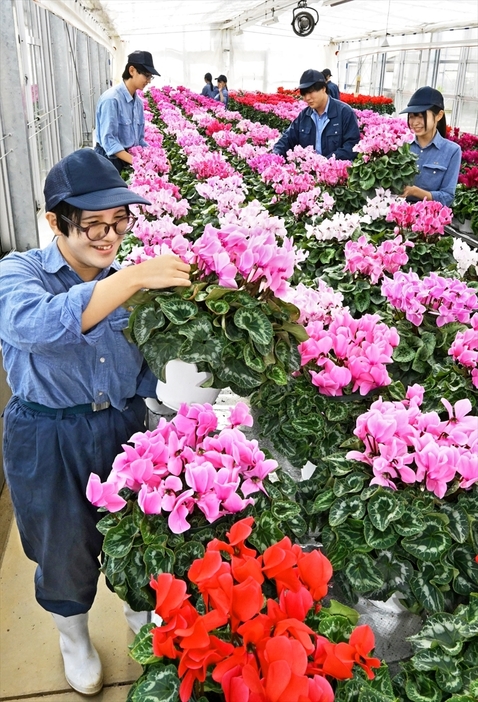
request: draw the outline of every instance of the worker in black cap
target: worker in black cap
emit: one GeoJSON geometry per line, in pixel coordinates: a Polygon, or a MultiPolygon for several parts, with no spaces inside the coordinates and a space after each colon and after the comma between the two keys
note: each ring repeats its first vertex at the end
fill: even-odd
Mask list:
{"type": "Polygon", "coordinates": [[[143,91],[155,75],[160,75],[154,67],[151,53],[144,51],[135,51],[130,54],[122,76],[122,82],[108,90],[100,96],[96,111],[96,145],[95,150],[100,154],[110,159],[120,173],[132,165],[132,155],[127,151],[134,146],[149,146],[144,139],[144,110],[142,101],[136,94],[137,90],[143,91]]]}
{"type": "Polygon", "coordinates": [[[297,145],[304,147],[313,146],[316,152],[328,158],[332,156],[342,160],[353,160],[358,154],[351,149],[358,143],[360,136],[357,119],[353,110],[346,104],[329,96],[324,75],[320,71],[309,69],[302,74],[299,85],[300,93],[308,106],[296,117],[275,145],[273,151],[283,156],[297,145]]]}
{"type": "Polygon", "coordinates": [[[425,199],[437,201],[449,207],[453,201],[461,164],[461,149],[459,145],[446,138],[446,122],[443,96],[441,92],[429,86],[424,86],[416,91],[412,96],[406,108],[400,112],[408,114],[408,125],[416,136],[409,149],[418,156],[417,164],[418,172],[412,185],[407,186],[402,194],[411,202],[425,199]]]}
{"type": "Polygon", "coordinates": [[[340,100],[340,95],[338,86],[330,79],[332,75],[330,69],[324,68],[322,72],[326,80],[328,93],[331,97],[335,99],[340,100]]]}
{"type": "Polygon", "coordinates": [[[219,101],[224,104],[224,106],[227,110],[228,104],[228,97],[227,78],[224,74],[220,74],[216,79],[217,83],[217,91],[214,96],[214,99],[219,101]]]}

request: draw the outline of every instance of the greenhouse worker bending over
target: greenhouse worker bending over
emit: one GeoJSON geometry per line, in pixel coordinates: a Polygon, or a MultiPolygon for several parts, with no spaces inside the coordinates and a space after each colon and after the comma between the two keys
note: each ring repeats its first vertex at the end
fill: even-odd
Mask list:
{"type": "Polygon", "coordinates": [[[461,149],[459,145],[446,138],[446,122],[443,96],[438,90],[425,86],[417,90],[412,96],[407,106],[401,113],[408,113],[408,125],[415,135],[415,140],[411,145],[410,150],[418,156],[417,166],[419,171],[414,180],[414,184],[405,188],[402,194],[408,201],[413,202],[424,199],[437,201],[449,207],[453,201],[461,163],[461,149]]]}
{"type": "Polygon", "coordinates": [[[110,159],[119,172],[132,165],[133,157],[127,151],[134,146],[149,146],[144,139],[144,113],[143,102],[136,94],[137,90],[144,90],[152,79],[153,75],[160,75],[154,67],[151,53],[144,51],[135,51],[129,55],[122,77],[122,82],[103,93],[98,100],[96,112],[96,145],[95,150],[100,154],[110,159]]]}
{"type": "Polygon", "coordinates": [[[299,86],[300,92],[308,106],[296,117],[273,148],[273,152],[285,156],[288,151],[299,145],[303,147],[314,146],[316,152],[328,158],[334,155],[337,159],[348,160],[353,160],[358,154],[352,150],[360,138],[359,128],[354,111],[346,104],[329,96],[327,92],[325,76],[317,70],[309,69],[302,74],[299,86]]]}
{"type": "Polygon", "coordinates": [[[102,665],[88,633],[88,613],[96,595],[102,537],[95,527],[101,516],[87,499],[85,494],[89,473],[95,471],[106,481],[115,457],[134,432],[144,431],[145,407],[144,397],[154,397],[156,381],[136,346],[128,341],[123,331],[129,322],[124,302],[141,288],[159,289],[174,286],[189,286],[189,266],[173,255],[164,255],[122,269],[114,260],[122,240],[134,222],[127,207],[133,203],[151,204],[130,190],[111,162],[91,149],[82,149],[67,156],[52,168],[45,181],[46,217],[55,237],[46,248],[12,253],[0,260],[0,339],[8,382],[13,394],[4,411],[4,467],[25,554],[36,563],[35,592],[38,603],[52,614],[59,633],[66,678],[71,687],[82,694],[96,694],[102,688],[102,665]]]}

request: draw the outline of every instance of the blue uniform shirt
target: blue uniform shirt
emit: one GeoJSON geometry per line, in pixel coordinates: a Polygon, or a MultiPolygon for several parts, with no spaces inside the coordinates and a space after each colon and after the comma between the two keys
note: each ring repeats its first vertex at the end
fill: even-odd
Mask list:
{"type": "Polygon", "coordinates": [[[423,149],[416,140],[410,145],[410,150],[418,156],[417,166],[419,171],[414,180],[414,185],[430,192],[433,199],[449,207],[453,200],[458,179],[461,161],[461,148],[456,143],[444,138],[437,132],[431,142],[423,149]]]}
{"type": "Polygon", "coordinates": [[[217,87],[211,85],[211,84],[207,83],[207,85],[206,83],[202,89],[201,94],[201,95],[209,98],[214,99],[218,91],[217,87]]]}
{"type": "Polygon", "coordinates": [[[109,157],[133,146],[149,146],[144,139],[144,110],[142,101],[136,94],[132,96],[123,81],[109,89],[101,95],[97,103],[96,116],[96,139],[109,157]]]}
{"type": "Polygon", "coordinates": [[[224,98],[224,102],[221,101],[219,90],[216,87],[216,91],[214,95],[214,99],[222,103],[225,107],[227,110],[228,104],[228,92],[227,88],[223,88],[223,89],[222,93],[224,98]]]}
{"type": "Polygon", "coordinates": [[[315,151],[322,155],[322,148],[321,143],[322,133],[325,127],[329,122],[329,118],[327,112],[330,100],[328,100],[324,111],[320,117],[316,110],[312,110],[311,116],[315,124],[316,128],[316,134],[315,151]]]}
{"type": "Polygon", "coordinates": [[[86,333],[81,332],[81,316],[89,302],[97,280],[101,280],[120,267],[117,263],[103,271],[92,282],[84,282],[65,260],[59,250],[55,240],[44,249],[33,249],[23,253],[14,252],[0,260],[0,339],[7,378],[13,394],[27,401],[39,403],[52,408],[63,408],[88,403],[109,401],[115,409],[123,410],[127,399],[139,394],[145,397],[154,397],[157,380],[146,365],[138,348],[127,340],[123,332],[128,322],[129,312],[123,307],[118,308],[86,333]]]}

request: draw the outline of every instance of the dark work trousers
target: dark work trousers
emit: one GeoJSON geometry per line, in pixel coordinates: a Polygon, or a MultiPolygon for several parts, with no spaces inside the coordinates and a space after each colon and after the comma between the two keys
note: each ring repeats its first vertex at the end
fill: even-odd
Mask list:
{"type": "Polygon", "coordinates": [[[98,142],[95,147],[95,151],[109,160],[117,169],[120,174],[125,170],[131,170],[131,166],[126,162],[119,158],[115,156],[108,156],[102,146],[98,142]]]}
{"type": "Polygon", "coordinates": [[[99,557],[103,538],[95,526],[104,515],[87,500],[85,492],[90,473],[95,472],[104,482],[110,472],[114,458],[134,433],[145,430],[144,424],[146,407],[143,399],[138,396],[130,400],[124,412],[111,408],[93,413],[63,416],[59,409],[56,416],[29,409],[15,397],[10,398],[4,413],[4,469],[24,550],[27,556],[37,564],[35,576],[35,592],[38,603],[46,610],[64,616],[71,616],[87,612],[95,599],[99,574],[99,557]]]}

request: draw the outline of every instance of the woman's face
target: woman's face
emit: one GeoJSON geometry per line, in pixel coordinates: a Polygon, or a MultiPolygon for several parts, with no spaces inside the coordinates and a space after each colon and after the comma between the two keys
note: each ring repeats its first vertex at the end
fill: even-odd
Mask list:
{"type": "Polygon", "coordinates": [[[408,120],[408,124],[410,128],[416,136],[422,139],[427,139],[431,140],[435,135],[437,128],[437,124],[444,114],[442,109],[438,114],[434,114],[431,110],[428,110],[424,113],[409,113],[408,120]],[[426,113],[426,122],[425,119],[425,115],[426,113]]]}

